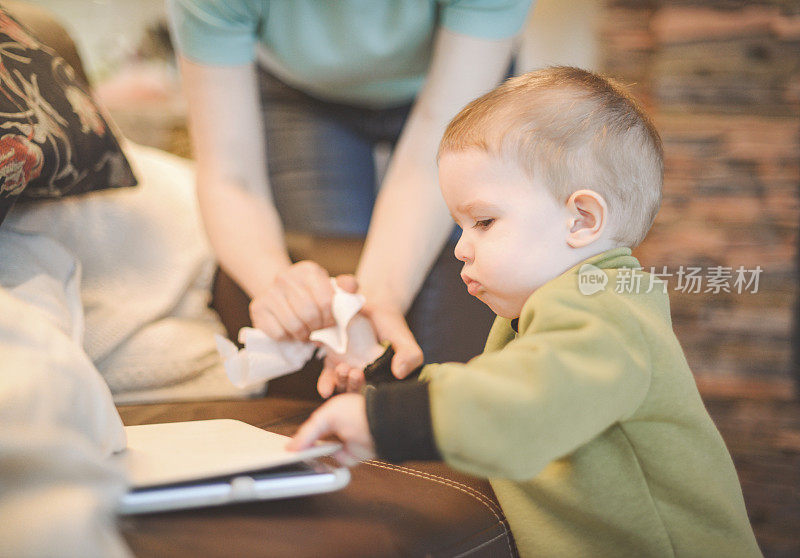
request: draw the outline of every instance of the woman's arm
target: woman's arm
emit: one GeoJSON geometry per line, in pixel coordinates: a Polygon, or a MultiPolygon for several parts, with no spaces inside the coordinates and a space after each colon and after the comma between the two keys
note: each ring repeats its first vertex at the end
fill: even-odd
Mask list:
{"type": "Polygon", "coordinates": [[[376,203],[370,228],[357,273],[359,285],[367,300],[367,311],[381,340],[390,340],[396,351],[392,364],[393,373],[398,377],[404,377],[422,363],[422,354],[403,317],[454,225],[439,190],[436,157],[439,141],[449,120],[468,102],[494,87],[504,76],[511,58],[513,39],[490,40],[461,35],[440,27],[437,35],[429,74],[400,139],[376,203]]]}
{"type": "Polygon", "coordinates": [[[332,292],[327,271],[313,262],[299,262],[292,265],[285,247],[282,224],[273,202],[268,179],[266,151],[254,64],[223,67],[200,65],[181,57],[180,62],[184,89],[188,102],[192,139],[197,167],[197,189],[200,208],[206,231],[220,264],[253,299],[250,309],[253,324],[275,338],[293,337],[305,341],[311,331],[333,323],[330,308],[332,292]]]}
{"type": "Polygon", "coordinates": [[[252,298],[274,281],[276,273],[290,264],[284,244],[282,225],[274,206],[268,182],[266,156],[254,65],[220,67],[200,65],[181,57],[180,62],[184,90],[187,98],[192,141],[196,163],[198,200],[207,233],[221,265],[252,298]]]}

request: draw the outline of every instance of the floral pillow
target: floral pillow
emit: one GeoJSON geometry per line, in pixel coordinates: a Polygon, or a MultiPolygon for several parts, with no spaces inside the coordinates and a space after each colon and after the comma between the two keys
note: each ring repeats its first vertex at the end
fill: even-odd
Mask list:
{"type": "Polygon", "coordinates": [[[88,85],[80,80],[71,66],[46,45],[42,44],[4,10],[0,7],[0,224],[17,200],[23,198],[57,198],[98,190],[136,185],[136,179],[113,131],[90,95],[88,85]]]}

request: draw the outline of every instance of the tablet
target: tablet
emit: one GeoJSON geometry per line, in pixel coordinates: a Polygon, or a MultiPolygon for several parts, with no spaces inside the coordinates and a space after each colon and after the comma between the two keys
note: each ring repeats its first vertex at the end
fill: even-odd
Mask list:
{"type": "Polygon", "coordinates": [[[349,469],[343,468],[334,468],[317,461],[288,465],[268,470],[152,487],[133,489],[122,497],[117,508],[118,513],[125,515],[160,512],[246,502],[296,497],[335,491],[347,485],[350,479],[349,469]]]}
{"type": "Polygon", "coordinates": [[[292,452],[285,449],[289,438],[234,420],[223,419],[134,426],[125,427],[128,440],[127,449],[112,457],[128,472],[129,490],[120,500],[118,511],[124,514],[173,510],[255,500],[275,499],[322,493],[343,488],[350,480],[348,469],[330,467],[314,460],[338,450],[342,445],[334,443],[320,443],[304,451],[292,452]]]}

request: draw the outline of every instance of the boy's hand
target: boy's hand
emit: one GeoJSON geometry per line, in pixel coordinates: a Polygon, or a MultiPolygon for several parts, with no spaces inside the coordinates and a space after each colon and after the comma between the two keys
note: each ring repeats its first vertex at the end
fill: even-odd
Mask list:
{"type": "Polygon", "coordinates": [[[354,465],[358,462],[375,457],[374,442],[370,433],[367,419],[365,397],[359,394],[349,393],[336,396],[319,407],[299,429],[287,446],[290,451],[299,451],[310,447],[315,441],[328,435],[333,434],[341,440],[345,447],[333,456],[341,463],[348,466],[354,465]]]}
{"type": "MultiPolygon", "coordinates": [[[[345,354],[337,354],[329,351],[326,356],[317,386],[318,392],[323,398],[327,398],[336,392],[357,392],[364,386],[365,382],[363,371],[365,367],[383,354],[385,348],[379,344],[371,323],[364,315],[356,314],[347,326],[348,344],[345,354]]],[[[352,275],[339,275],[336,280],[339,287],[348,292],[356,292],[358,286],[355,279],[352,275]]]]}
{"type": "Polygon", "coordinates": [[[320,395],[324,398],[328,398],[335,392],[358,392],[365,384],[364,369],[383,354],[386,349],[382,345],[378,344],[376,336],[368,319],[361,315],[355,315],[348,326],[348,341],[347,352],[343,355],[330,352],[326,355],[323,369],[318,380],[317,388],[320,395]]]}
{"type": "Polygon", "coordinates": [[[363,368],[352,367],[345,362],[339,360],[338,355],[327,355],[324,363],[324,367],[318,379],[317,389],[320,396],[327,399],[336,392],[358,392],[365,384],[364,372],[363,368]]]}

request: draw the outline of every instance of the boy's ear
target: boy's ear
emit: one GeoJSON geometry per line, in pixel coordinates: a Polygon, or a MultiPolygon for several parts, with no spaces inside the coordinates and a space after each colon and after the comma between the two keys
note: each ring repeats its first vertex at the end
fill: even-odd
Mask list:
{"type": "Polygon", "coordinates": [[[600,194],[592,190],[584,189],[573,192],[565,204],[569,215],[569,232],[567,238],[567,244],[573,248],[579,248],[589,245],[601,236],[608,220],[608,210],[606,202],[600,194]]]}

